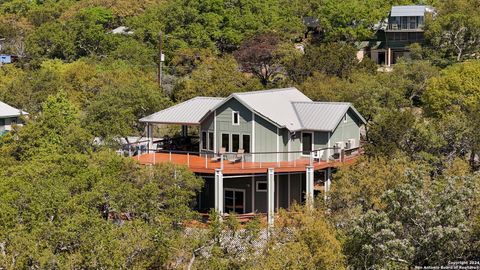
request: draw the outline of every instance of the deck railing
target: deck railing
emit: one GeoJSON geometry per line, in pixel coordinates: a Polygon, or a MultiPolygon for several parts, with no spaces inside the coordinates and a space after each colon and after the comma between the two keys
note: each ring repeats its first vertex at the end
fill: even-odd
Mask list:
{"type": "Polygon", "coordinates": [[[226,169],[230,168],[235,169],[275,168],[293,168],[298,167],[313,166],[320,163],[337,162],[343,162],[360,154],[361,148],[357,147],[348,149],[341,149],[333,147],[316,149],[312,151],[290,151],[268,152],[238,153],[228,152],[230,153],[224,153],[202,152],[204,153],[186,151],[150,149],[148,154],[138,155],[134,157],[145,164],[154,164],[164,162],[171,162],[177,164],[182,164],[192,168],[219,169],[226,169]]]}

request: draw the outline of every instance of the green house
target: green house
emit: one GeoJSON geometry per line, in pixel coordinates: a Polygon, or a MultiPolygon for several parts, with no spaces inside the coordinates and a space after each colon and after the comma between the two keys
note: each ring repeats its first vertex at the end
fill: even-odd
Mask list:
{"type": "Polygon", "coordinates": [[[235,212],[239,214],[256,213],[269,213],[272,219],[276,209],[289,207],[294,201],[303,202],[313,198],[315,193],[327,193],[330,182],[331,169],[342,163],[354,160],[360,153],[360,132],[365,120],[350,103],[325,102],[314,102],[296,88],[285,88],[260,91],[235,93],[226,98],[206,97],[197,97],[140,119],[146,126],[148,137],[153,138],[152,129],[155,125],[175,124],[181,125],[185,139],[180,141],[192,143],[192,139],[188,135],[188,126],[195,126],[198,130],[199,135],[194,148],[180,148],[177,142],[172,149],[171,144],[155,142],[163,146],[136,158],[142,163],[172,162],[185,165],[206,180],[203,192],[199,194],[197,209],[207,211],[212,207],[221,213],[235,212]]]}

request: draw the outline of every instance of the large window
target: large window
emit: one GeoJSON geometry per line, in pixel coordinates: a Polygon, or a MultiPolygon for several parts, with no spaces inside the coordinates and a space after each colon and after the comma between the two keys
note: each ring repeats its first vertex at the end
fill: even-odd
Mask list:
{"type": "Polygon", "coordinates": [[[232,114],[232,124],[234,125],[238,125],[240,124],[239,113],[238,111],[233,111],[232,114]]]}
{"type": "Polygon", "coordinates": [[[224,211],[225,213],[229,213],[234,212],[238,214],[243,214],[245,211],[245,202],[244,198],[245,196],[245,192],[244,190],[234,189],[225,189],[224,192],[224,211]]]}
{"type": "Polygon", "coordinates": [[[241,136],[244,138],[242,138],[243,142],[243,148],[245,153],[250,153],[250,135],[245,134],[245,135],[241,136]]]}
{"type": "Polygon", "coordinates": [[[221,146],[223,149],[224,147],[226,152],[230,152],[230,147],[229,149],[230,142],[230,138],[229,134],[222,134],[222,137],[221,146]]]}
{"type": "Polygon", "coordinates": [[[214,148],[214,134],[213,132],[209,132],[208,135],[208,150],[212,150],[213,152],[214,148]]]}
{"type": "Polygon", "coordinates": [[[238,134],[232,134],[232,152],[238,152],[238,150],[240,147],[240,135],[238,134]]]}
{"type": "Polygon", "coordinates": [[[302,133],[302,154],[305,155],[310,155],[310,154],[313,149],[312,150],[313,138],[312,133],[302,133]]]}

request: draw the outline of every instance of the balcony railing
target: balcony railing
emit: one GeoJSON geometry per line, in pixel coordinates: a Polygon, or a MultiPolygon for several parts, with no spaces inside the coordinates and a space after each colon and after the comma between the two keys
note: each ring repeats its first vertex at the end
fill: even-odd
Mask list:
{"type": "Polygon", "coordinates": [[[155,164],[165,162],[170,162],[175,164],[184,165],[198,172],[206,171],[212,171],[215,169],[238,171],[254,169],[278,168],[287,170],[292,169],[302,170],[307,166],[314,166],[325,165],[329,163],[337,163],[345,162],[357,157],[361,154],[361,149],[358,147],[347,149],[334,148],[323,148],[310,151],[265,152],[245,153],[204,153],[181,151],[157,150],[158,151],[151,150],[150,153],[138,155],[133,157],[143,164],[155,164]]]}

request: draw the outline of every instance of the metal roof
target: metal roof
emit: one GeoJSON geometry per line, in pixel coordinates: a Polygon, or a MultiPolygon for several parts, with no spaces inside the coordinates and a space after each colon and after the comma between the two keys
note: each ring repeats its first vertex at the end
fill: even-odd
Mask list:
{"type": "Polygon", "coordinates": [[[394,17],[415,16],[424,16],[428,6],[420,5],[408,5],[406,6],[393,6],[391,10],[390,16],[394,17]]]}
{"type": "Polygon", "coordinates": [[[140,119],[140,122],[152,123],[165,124],[175,124],[196,125],[200,124],[200,120],[213,108],[224,100],[224,98],[208,97],[196,97],[168,108],[153,114],[140,119]]]}
{"type": "Polygon", "coordinates": [[[314,102],[297,89],[293,88],[287,88],[238,93],[233,93],[228,98],[197,97],[171,107],[140,119],[141,122],[164,124],[174,124],[197,125],[201,123],[205,117],[227,102],[232,99],[236,99],[251,111],[281,128],[286,128],[291,131],[304,130],[309,130],[330,131],[334,130],[345,114],[349,109],[353,111],[362,122],[366,123],[364,119],[350,103],[330,102],[314,102]]]}
{"type": "Polygon", "coordinates": [[[15,117],[17,117],[21,115],[28,115],[28,113],[21,110],[15,108],[7,104],[0,101],[0,118],[15,117]]]}
{"type": "Polygon", "coordinates": [[[354,112],[361,121],[365,124],[365,120],[352,105],[351,103],[331,102],[294,102],[293,106],[301,123],[303,131],[304,130],[334,131],[345,114],[350,109],[354,112]]]}
{"type": "Polygon", "coordinates": [[[297,130],[301,128],[301,124],[293,107],[292,102],[312,102],[310,99],[297,89],[292,87],[292,88],[275,89],[260,91],[237,93],[231,95],[241,102],[247,107],[264,117],[272,121],[281,127],[285,127],[290,130],[297,130]]]}

